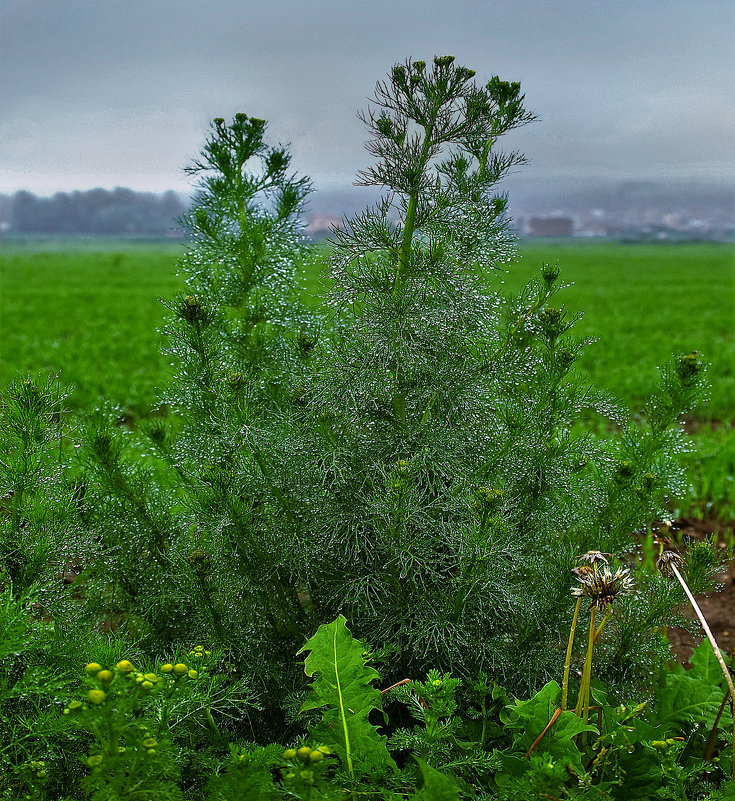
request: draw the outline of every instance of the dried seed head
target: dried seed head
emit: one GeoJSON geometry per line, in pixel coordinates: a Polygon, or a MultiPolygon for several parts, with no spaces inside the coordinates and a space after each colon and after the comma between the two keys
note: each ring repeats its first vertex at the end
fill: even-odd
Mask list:
{"type": "Polygon", "coordinates": [[[600,552],[599,550],[591,550],[583,554],[576,557],[576,561],[592,565],[600,563],[608,564],[609,562],[608,557],[612,557],[612,554],[600,552]]]}
{"type": "Polygon", "coordinates": [[[620,596],[629,592],[632,588],[633,583],[627,568],[619,568],[613,573],[607,566],[599,570],[592,570],[576,577],[580,585],[572,589],[572,594],[577,597],[590,599],[590,607],[595,606],[599,609],[604,609],[620,596]]]}
{"type": "Polygon", "coordinates": [[[664,550],[659,557],[656,564],[657,569],[665,576],[670,576],[674,574],[672,568],[674,565],[677,569],[681,569],[685,565],[685,560],[679,553],[674,550],[664,550]]]}

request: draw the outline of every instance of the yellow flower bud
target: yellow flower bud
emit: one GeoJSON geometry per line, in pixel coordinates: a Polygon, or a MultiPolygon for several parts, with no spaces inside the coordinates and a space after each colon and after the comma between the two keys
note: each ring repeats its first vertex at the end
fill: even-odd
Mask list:
{"type": "Polygon", "coordinates": [[[192,669],[190,670],[189,670],[187,674],[189,678],[194,679],[198,678],[198,671],[192,669]]]}
{"type": "Polygon", "coordinates": [[[321,751],[317,750],[312,750],[309,755],[309,762],[315,762],[320,761],[324,759],[324,755],[321,751]]]}
{"type": "Polygon", "coordinates": [[[146,690],[149,690],[153,688],[153,683],[149,681],[146,680],[141,683],[141,687],[146,690]]]}
{"type": "Polygon", "coordinates": [[[330,755],[332,752],[330,748],[324,745],[320,746],[319,746],[317,750],[321,752],[322,754],[326,755],[330,755]]]}
{"type": "Polygon", "coordinates": [[[89,701],[94,704],[98,705],[103,703],[106,697],[106,693],[103,691],[98,689],[94,689],[89,691],[87,696],[89,701]]]}
{"type": "Polygon", "coordinates": [[[128,660],[121,660],[116,666],[119,673],[126,675],[132,672],[134,672],[135,668],[133,664],[128,660]]]}
{"type": "Polygon", "coordinates": [[[149,682],[156,683],[159,679],[159,678],[156,674],[152,673],[147,673],[145,674],[144,675],[144,679],[149,682]]]}
{"type": "Polygon", "coordinates": [[[174,670],[174,666],[170,663],[166,663],[161,666],[161,672],[164,673],[170,673],[174,670]]]}
{"type": "Polygon", "coordinates": [[[298,757],[303,761],[307,762],[312,749],[307,746],[302,746],[304,747],[299,748],[297,752],[298,757]]]}
{"type": "Polygon", "coordinates": [[[75,699],[70,702],[67,709],[64,710],[64,714],[80,714],[83,710],[83,705],[81,701],[75,699]]]}
{"type": "Polygon", "coordinates": [[[292,748],[291,748],[284,751],[283,756],[286,759],[292,759],[296,757],[296,750],[292,748]]]}
{"type": "Polygon", "coordinates": [[[99,663],[91,662],[85,666],[85,672],[90,675],[94,675],[102,669],[102,667],[99,663]]]}
{"type": "Polygon", "coordinates": [[[110,683],[114,678],[114,674],[109,670],[99,670],[96,676],[98,680],[104,683],[110,683]]]}
{"type": "Polygon", "coordinates": [[[177,664],[173,666],[173,672],[178,676],[183,676],[188,672],[188,668],[185,664],[181,663],[177,663],[177,664]]]}
{"type": "Polygon", "coordinates": [[[87,765],[90,767],[95,767],[101,764],[102,760],[103,759],[101,755],[94,755],[87,758],[87,765]]]}

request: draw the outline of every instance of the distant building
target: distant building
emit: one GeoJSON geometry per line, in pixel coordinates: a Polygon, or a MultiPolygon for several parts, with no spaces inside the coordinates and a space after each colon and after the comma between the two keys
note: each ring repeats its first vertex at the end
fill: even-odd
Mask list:
{"type": "Polygon", "coordinates": [[[328,214],[313,214],[307,216],[306,234],[314,240],[318,240],[328,236],[333,228],[338,226],[343,222],[342,218],[328,214]]]}
{"type": "Polygon", "coordinates": [[[526,220],[525,227],[525,232],[528,236],[559,237],[569,237],[573,235],[574,222],[571,217],[563,216],[551,216],[547,217],[531,217],[526,220]]]}

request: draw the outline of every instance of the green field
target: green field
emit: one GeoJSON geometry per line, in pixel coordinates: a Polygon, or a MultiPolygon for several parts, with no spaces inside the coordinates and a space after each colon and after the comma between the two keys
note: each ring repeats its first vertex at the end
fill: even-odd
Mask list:
{"type": "MultiPolygon", "coordinates": [[[[733,246],[715,243],[626,245],[602,241],[521,241],[521,260],[497,279],[505,292],[515,292],[546,262],[559,263],[563,281],[572,285],[559,297],[570,311],[584,310],[584,317],[575,330],[578,335],[599,340],[588,347],[580,365],[597,387],[608,391],[636,410],[656,383],[658,366],[675,354],[698,350],[709,363],[710,399],[698,408],[691,422],[700,444],[697,478],[700,507],[712,502],[725,517],[733,517],[732,482],[735,442],[735,336],[733,330],[733,246]]],[[[158,330],[167,311],[159,300],[172,297],[183,285],[176,273],[176,261],[185,246],[176,242],[146,242],[118,240],[34,240],[5,242],[2,251],[0,289],[0,387],[17,375],[59,373],[63,383],[75,387],[68,404],[75,408],[90,408],[101,396],[122,406],[131,417],[145,416],[157,405],[156,387],[167,368],[158,330]]],[[[305,277],[304,293],[318,304],[319,267],[305,277]]]]}
{"type": "MultiPolygon", "coordinates": [[[[2,330],[0,360],[1,386],[17,373],[60,372],[63,382],[74,386],[73,404],[85,408],[101,394],[142,415],[155,400],[154,388],[166,364],[159,352],[160,340],[157,332],[166,311],[158,299],[170,298],[181,286],[175,263],[184,246],[175,242],[143,243],[121,240],[9,243],[3,247],[0,309],[2,330]]],[[[735,408],[735,337],[733,333],[733,248],[724,244],[660,245],[626,245],[584,242],[537,243],[521,242],[522,259],[501,279],[507,292],[516,292],[543,262],[559,262],[564,282],[572,284],[560,297],[570,311],[582,310],[585,316],[575,330],[582,336],[600,340],[588,347],[581,365],[598,387],[606,389],[634,407],[646,397],[656,380],[657,367],[673,354],[698,350],[710,363],[711,399],[696,412],[699,419],[724,421],[732,419],[735,408]]],[[[306,276],[306,293],[317,293],[318,277],[316,273],[306,276]]]]}

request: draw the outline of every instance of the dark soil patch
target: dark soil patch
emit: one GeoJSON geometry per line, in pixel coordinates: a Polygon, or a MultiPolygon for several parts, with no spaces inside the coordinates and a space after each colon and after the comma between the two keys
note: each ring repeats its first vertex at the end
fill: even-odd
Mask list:
{"type": "MultiPolygon", "coordinates": [[[[695,597],[720,648],[730,655],[735,649],[735,558],[728,558],[729,544],[719,539],[716,543],[723,552],[722,571],[717,575],[718,587],[717,591],[695,597]]],[[[718,525],[712,521],[688,519],[681,519],[674,524],[673,529],[677,539],[688,540],[701,540],[709,537],[717,530],[723,530],[722,524],[718,525]]],[[[681,627],[671,627],[668,631],[668,636],[677,659],[686,665],[695,647],[706,636],[698,625],[700,633],[694,637],[681,627]]],[[[696,621],[697,615],[688,604],[682,611],[685,617],[696,621]]],[[[731,521],[724,529],[734,530],[735,521],[731,521]]]]}

